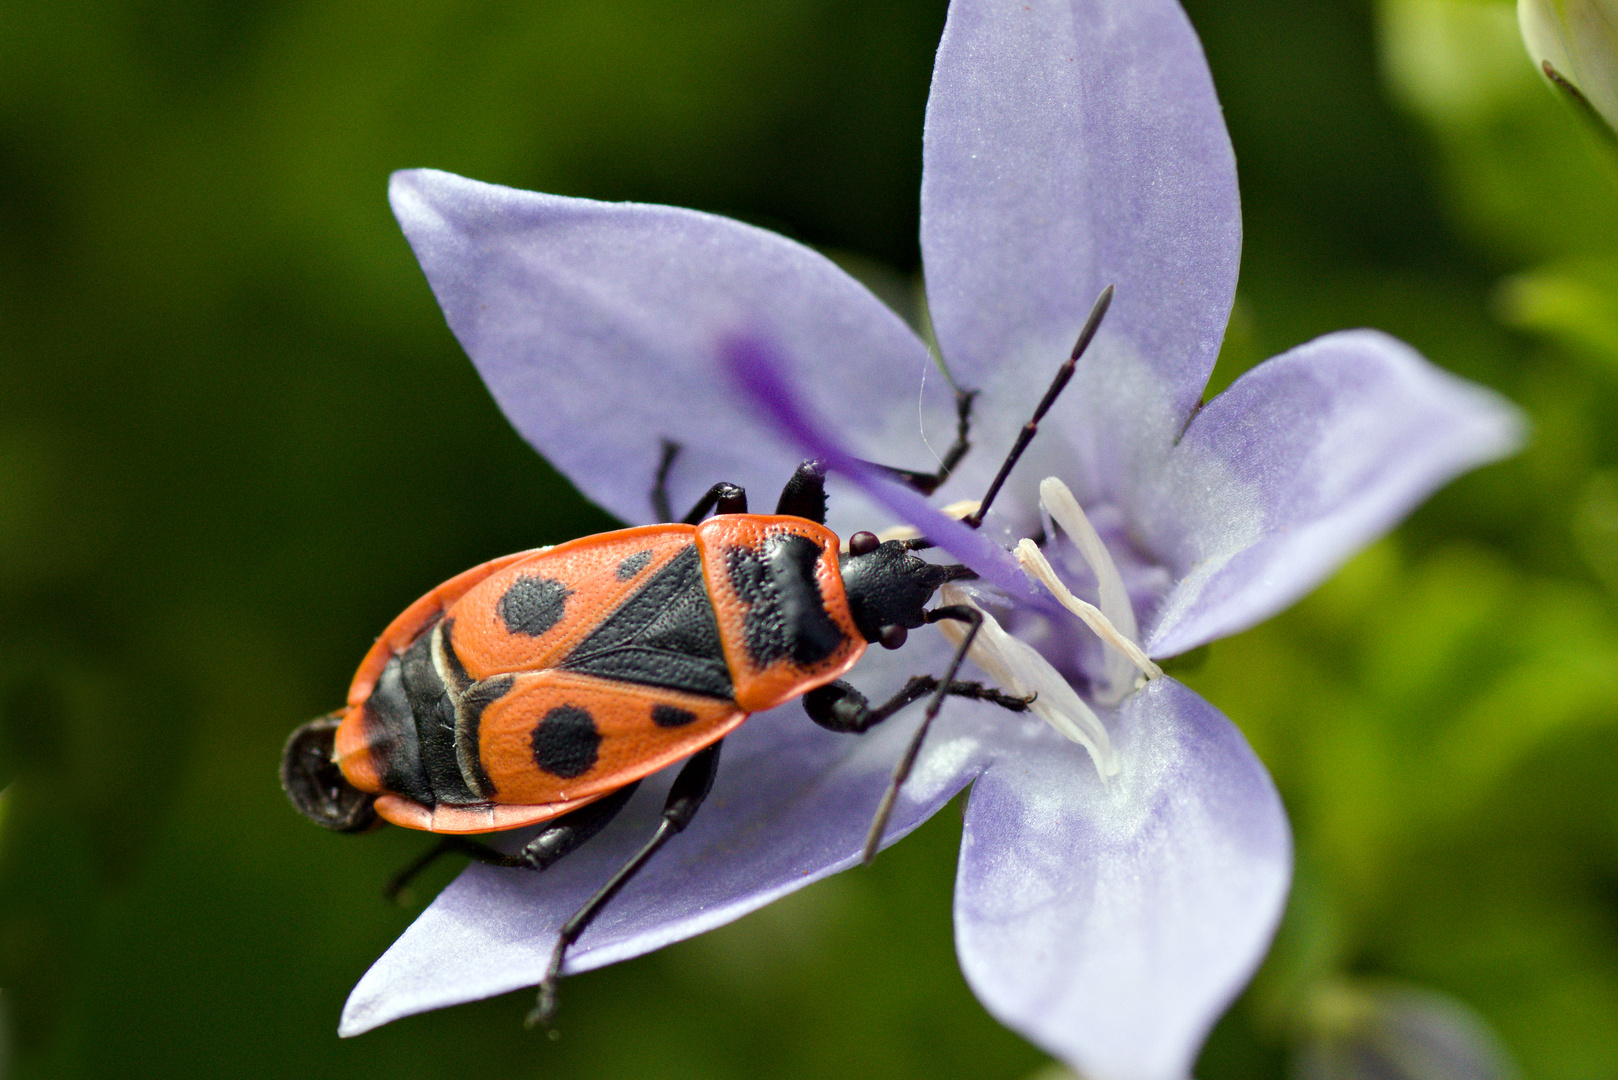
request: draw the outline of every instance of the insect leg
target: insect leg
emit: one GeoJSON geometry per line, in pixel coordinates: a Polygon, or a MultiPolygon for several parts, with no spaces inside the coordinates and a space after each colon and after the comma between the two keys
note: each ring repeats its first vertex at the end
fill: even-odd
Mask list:
{"type": "MultiPolygon", "coordinates": [[[[873,709],[863,694],[841,680],[808,692],[803,698],[805,712],[820,726],[842,733],[862,733],[915,701],[941,688],[941,681],[930,674],[911,677],[894,698],[873,709]]],[[[986,701],[1016,712],[1026,711],[1031,699],[1011,695],[981,683],[955,680],[948,683],[943,691],[944,695],[986,701]]]]}
{"type": "MultiPolygon", "coordinates": [[[[739,514],[747,512],[747,501],[744,488],[730,483],[719,483],[714,485],[682,520],[686,524],[698,524],[709,510],[717,508],[718,514],[739,514]]],[[[681,449],[681,445],[665,438],[662,442],[662,455],[650,495],[653,511],[659,522],[670,522],[674,520],[667,488],[668,477],[673,463],[681,449]]]]}
{"type": "Polygon", "coordinates": [[[671,522],[673,518],[667,487],[668,476],[674,461],[681,449],[681,445],[666,438],[662,440],[662,456],[655,475],[654,484],[650,492],[650,499],[656,520],[660,522],[671,522]]]}
{"type": "Polygon", "coordinates": [[[1110,284],[1100,293],[1078,337],[1068,360],[1061,366],[1030,419],[1024,426],[982,499],[977,510],[961,520],[972,528],[977,528],[1012,470],[1037,431],[1039,422],[1043,418],[1072,377],[1078,361],[1093,338],[1112,300],[1113,288],[1110,284]]]}
{"type": "Polygon", "coordinates": [[[474,860],[490,865],[516,867],[526,865],[522,859],[504,854],[484,844],[459,836],[444,836],[419,857],[399,871],[389,882],[384,890],[384,896],[391,901],[398,901],[405,888],[421,873],[445,854],[458,853],[467,855],[474,860]]]}
{"type": "Polygon", "coordinates": [[[521,849],[519,856],[521,863],[536,871],[544,870],[597,834],[623,809],[640,784],[636,781],[616,790],[607,796],[556,819],[545,827],[521,849]]]}
{"type": "Polygon", "coordinates": [[[970,448],[969,434],[972,403],[978,391],[966,391],[957,389],[956,394],[957,426],[955,439],[943,456],[936,472],[927,472],[905,469],[874,462],[867,462],[924,495],[930,495],[948,479],[970,448]]]}
{"type": "Polygon", "coordinates": [[[551,821],[516,855],[507,855],[482,843],[463,836],[445,836],[391,879],[384,892],[388,900],[397,900],[409,883],[441,856],[452,853],[463,854],[482,864],[504,867],[525,867],[541,871],[595,835],[620,812],[638,785],[637,781],[605,797],[551,821]]]}
{"type": "Polygon", "coordinates": [[[813,460],[806,460],[799,465],[783,489],[775,510],[775,514],[801,517],[825,525],[827,504],[825,487],[826,471],[823,465],[813,460]]]}
{"type": "Polygon", "coordinates": [[[672,785],[659,823],[652,836],[562,927],[544,978],[539,987],[537,1004],[526,1020],[527,1026],[548,1025],[557,1008],[557,990],[565,953],[611,899],[671,837],[682,831],[690,822],[711,789],[717,770],[722,740],[699,752],[687,761],[672,785]]]}
{"type": "Polygon", "coordinates": [[[863,850],[862,861],[869,865],[878,850],[900,788],[912,769],[923,741],[939,711],[951,683],[983,624],[984,616],[980,611],[965,605],[940,606],[927,612],[925,617],[928,624],[948,619],[966,622],[969,626],[928,706],[921,722],[897,765],[875,813],[863,850]]]}
{"type": "Polygon", "coordinates": [[[738,485],[722,482],[714,485],[682,520],[686,524],[697,525],[712,508],[719,514],[747,514],[747,501],[745,490],[738,485]]]}

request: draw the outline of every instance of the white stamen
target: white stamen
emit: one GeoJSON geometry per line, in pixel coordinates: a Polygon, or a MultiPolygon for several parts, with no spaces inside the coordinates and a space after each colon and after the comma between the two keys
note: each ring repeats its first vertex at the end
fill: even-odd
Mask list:
{"type": "MultiPolygon", "coordinates": [[[[1036,649],[1006,632],[995,619],[976,604],[963,586],[947,582],[940,591],[941,604],[969,606],[983,614],[983,623],[968,653],[968,658],[985,671],[996,684],[1012,695],[1034,698],[1028,709],[1066,738],[1083,746],[1088,752],[1103,779],[1118,774],[1119,763],[1104,725],[1061,675],[1036,649]]],[[[936,624],[950,641],[958,646],[968,630],[966,625],[950,619],[936,624]]]]}
{"type": "MultiPolygon", "coordinates": [[[[979,500],[961,500],[941,508],[940,512],[946,516],[956,520],[960,520],[975,512],[981,504],[979,500]]],[[[885,542],[896,540],[909,540],[918,538],[922,535],[916,527],[909,525],[896,525],[877,534],[880,541],[885,542]]]]}
{"type": "Polygon", "coordinates": [[[1110,553],[1069,488],[1057,477],[1048,477],[1040,483],[1040,501],[1058,525],[1067,533],[1099,579],[1099,608],[1120,632],[1133,641],[1138,635],[1138,627],[1126,587],[1110,553]]]}
{"type": "Polygon", "coordinates": [[[1062,605],[1076,615],[1107,644],[1113,647],[1124,660],[1126,673],[1133,666],[1150,679],[1162,675],[1161,669],[1132,641],[1121,633],[1100,609],[1075,596],[1058,577],[1048,561],[1032,540],[1023,539],[1014,553],[1020,564],[1052,593],[1062,605]]]}
{"type": "Polygon", "coordinates": [[[1070,610],[1086,622],[1112,649],[1106,652],[1106,680],[1109,689],[1100,697],[1107,705],[1122,699],[1133,690],[1136,681],[1131,667],[1139,669],[1148,678],[1160,677],[1161,669],[1134,643],[1139,631],[1128,593],[1113,558],[1071,491],[1060,479],[1050,476],[1040,483],[1041,508],[1066,532],[1098,580],[1099,609],[1078,599],[1062,584],[1041,552],[1025,539],[1016,553],[1024,568],[1037,577],[1070,610]]]}

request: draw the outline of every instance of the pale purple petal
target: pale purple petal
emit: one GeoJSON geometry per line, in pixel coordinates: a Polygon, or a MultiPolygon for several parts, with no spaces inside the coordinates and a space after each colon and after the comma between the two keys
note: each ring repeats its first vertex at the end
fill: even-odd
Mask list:
{"type": "Polygon", "coordinates": [[[739,482],[770,502],[797,463],[796,451],[751,417],[718,364],[717,343],[741,330],[766,332],[802,370],[798,380],[827,415],[836,416],[839,437],[863,456],[899,456],[892,464],[926,468],[932,459],[919,431],[949,431],[954,403],[920,340],[892,311],[824,257],[778,235],[728,219],[672,207],[593,201],[515,190],[427,169],[395,173],[389,188],[393,208],[456,335],[516,430],[592,500],[629,523],[650,520],[648,495],[665,438],[683,445],[669,484],[679,513],[717,481],[739,482]]]}
{"type": "Polygon", "coordinates": [[[1213,707],[1172,679],[1158,679],[1124,702],[1112,727],[1124,771],[1104,785],[1082,751],[1035,725],[979,778],[970,796],[956,894],[956,941],[963,969],[977,996],[997,1018],[1093,1080],[1179,1080],[1187,1076],[1205,1035],[1263,957],[1284,904],[1291,872],[1291,841],[1284,810],[1269,777],[1239,731],[1213,707]]]}
{"type": "MultiPolygon", "coordinates": [[[[732,921],[779,897],[857,863],[871,818],[895,763],[921,715],[918,707],[859,737],[819,729],[795,703],[753,717],[726,740],[715,788],[689,828],[671,841],[612,902],[569,953],[566,972],[585,971],[642,954],[732,921]]],[[[361,979],[345,1007],[338,1031],[348,1037],[404,1016],[536,984],[543,975],[560,924],[652,834],[673,770],[649,779],[617,820],[598,836],[542,874],[473,865],[450,885],[361,979]]],[[[949,701],[897,803],[885,842],[890,844],[918,826],[979,772],[987,758],[983,704],[949,701]]],[[[872,697],[893,693],[910,673],[940,668],[950,649],[935,632],[927,630],[898,652],[873,655],[857,669],[855,682],[872,697]]]]}
{"type": "Polygon", "coordinates": [[[1240,211],[1233,154],[1200,42],[1175,0],[953,0],[939,50],[926,117],[922,198],[922,241],[932,319],[943,354],[962,383],[984,389],[993,405],[1035,394],[1070,348],[1094,298],[1105,284],[1117,285],[1116,301],[1093,348],[1099,357],[1117,351],[1151,366],[1181,421],[1196,403],[1217,355],[1234,293],[1240,249],[1240,211]]]}
{"type": "Polygon", "coordinates": [[[1330,334],[1266,362],[1243,376],[1198,414],[1166,462],[1161,480],[1142,494],[1136,520],[1142,539],[1174,573],[1179,582],[1144,628],[1149,653],[1166,657],[1254,625],[1304,595],[1356,550],[1385,531],[1456,474],[1512,452],[1522,440],[1523,421],[1517,410],[1494,393],[1435,368],[1405,344],[1378,332],[1362,330],[1330,334]]]}

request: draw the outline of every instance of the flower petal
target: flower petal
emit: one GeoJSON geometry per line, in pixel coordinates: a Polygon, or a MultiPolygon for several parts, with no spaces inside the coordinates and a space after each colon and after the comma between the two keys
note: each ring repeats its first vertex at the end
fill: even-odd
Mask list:
{"type": "Polygon", "coordinates": [[[776,234],[721,217],[665,206],[599,202],[514,190],[427,169],[395,173],[390,185],[391,203],[450,325],[507,416],[522,435],[591,499],[626,522],[650,521],[649,492],[665,438],[683,446],[669,482],[677,514],[718,480],[775,493],[797,464],[796,451],[738,405],[733,385],[718,366],[717,341],[744,329],[768,333],[803,370],[799,379],[858,453],[906,457],[889,463],[921,467],[930,461],[916,413],[919,390],[927,429],[942,432],[953,427],[953,400],[920,340],[894,313],[826,258],[776,234]]]}
{"type": "Polygon", "coordinates": [[[1160,480],[1145,493],[1137,518],[1145,541],[1176,574],[1177,583],[1145,630],[1150,655],[1169,656],[1246,628],[1274,614],[1314,587],[1352,552],[1383,532],[1455,475],[1512,452],[1521,442],[1524,422],[1516,409],[1493,393],[1434,367],[1405,344],[1378,332],[1362,330],[1330,334],[1273,359],[1245,374],[1197,415],[1168,459],[1160,480]]]}
{"type": "MultiPolygon", "coordinates": [[[[565,971],[572,973],[605,966],[712,929],[857,862],[876,806],[920,714],[919,708],[857,738],[817,728],[794,703],[751,719],[727,739],[715,788],[689,828],[674,839],[616,896],[568,954],[565,971]]],[[[650,836],[660,813],[672,770],[648,780],[618,819],[592,841],[541,874],[473,865],[450,885],[359,981],[345,1007],[338,1031],[348,1037],[411,1014],[538,984],[562,923],[650,836]]],[[[981,705],[951,700],[939,718],[895,807],[884,845],[893,843],[939,809],[983,768],[981,705]]],[[[871,696],[891,694],[913,672],[940,667],[951,650],[939,635],[917,634],[906,648],[860,665],[858,682],[871,696]]]]}
{"type": "Polygon", "coordinates": [[[1268,775],[1238,730],[1211,705],[1169,678],[1155,680],[1120,706],[1113,729],[1123,771],[1108,784],[1102,783],[1079,750],[1030,725],[1028,738],[1010,745],[974,786],[968,806],[956,897],[957,947],[967,979],[992,1014],[1094,1080],[1163,1080],[1188,1076],[1200,1042],[1262,958],[1281,912],[1292,870],[1290,834],[1282,805],[1268,775]]]}
{"type": "Polygon", "coordinates": [[[1116,300],[1092,348],[1097,356],[1123,351],[1153,367],[1180,421],[1193,409],[1217,355],[1234,294],[1240,250],[1240,210],[1233,153],[1199,40],[1174,0],[1031,0],[1023,3],[953,0],[938,54],[923,136],[922,241],[932,319],[941,348],[958,380],[985,391],[985,404],[1021,408],[1069,351],[1095,297],[1107,283],[1117,285],[1116,300]]]}

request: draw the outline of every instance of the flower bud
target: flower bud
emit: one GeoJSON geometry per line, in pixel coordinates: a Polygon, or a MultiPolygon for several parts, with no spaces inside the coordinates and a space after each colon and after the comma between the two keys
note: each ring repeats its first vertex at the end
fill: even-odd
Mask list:
{"type": "Polygon", "coordinates": [[[1529,54],[1554,86],[1597,114],[1611,128],[1618,132],[1618,0],[1517,0],[1520,28],[1529,54]]]}
{"type": "Polygon", "coordinates": [[[1517,1080],[1519,1072],[1488,1026],[1474,1013],[1455,999],[1423,988],[1333,983],[1318,987],[1306,1005],[1303,1036],[1292,1071],[1297,1080],[1517,1080]]]}

